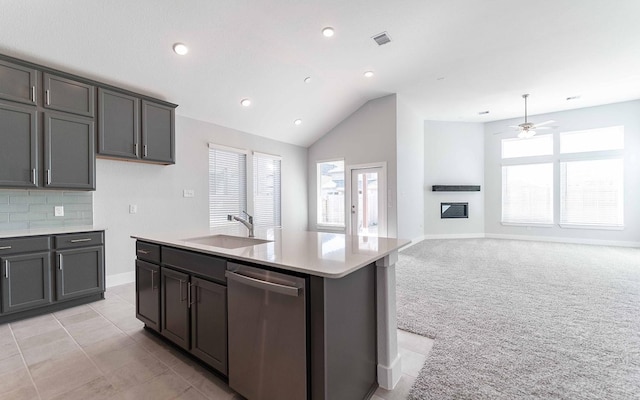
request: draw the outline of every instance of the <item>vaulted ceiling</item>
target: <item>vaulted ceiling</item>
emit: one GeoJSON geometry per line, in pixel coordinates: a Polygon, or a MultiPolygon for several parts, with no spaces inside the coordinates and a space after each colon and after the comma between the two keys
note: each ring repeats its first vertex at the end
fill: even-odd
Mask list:
{"type": "Polygon", "coordinates": [[[430,120],[482,122],[523,116],[522,93],[529,93],[529,115],[640,98],[640,0],[392,0],[60,0],[54,1],[0,0],[0,52],[141,92],[179,104],[178,114],[302,146],[310,145],[365,102],[395,92],[423,118],[430,120]],[[187,44],[190,52],[182,57],[172,52],[172,45],[178,41],[187,44]],[[392,42],[379,46],[371,37],[386,30],[392,42]],[[320,31],[327,26],[335,28],[335,36],[326,39],[320,31]],[[240,106],[241,99],[252,99],[249,107],[240,106]],[[374,71],[374,77],[364,78],[363,72],[374,71]]]}

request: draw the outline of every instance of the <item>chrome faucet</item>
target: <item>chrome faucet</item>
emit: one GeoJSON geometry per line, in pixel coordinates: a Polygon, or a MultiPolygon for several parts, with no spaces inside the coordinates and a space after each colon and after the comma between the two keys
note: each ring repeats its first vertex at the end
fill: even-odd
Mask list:
{"type": "Polygon", "coordinates": [[[253,236],[254,238],[254,232],[253,217],[246,212],[247,211],[242,211],[242,213],[246,215],[246,219],[240,216],[236,216],[229,213],[227,217],[228,221],[232,221],[235,220],[243,224],[249,230],[248,237],[252,238],[253,236]]]}

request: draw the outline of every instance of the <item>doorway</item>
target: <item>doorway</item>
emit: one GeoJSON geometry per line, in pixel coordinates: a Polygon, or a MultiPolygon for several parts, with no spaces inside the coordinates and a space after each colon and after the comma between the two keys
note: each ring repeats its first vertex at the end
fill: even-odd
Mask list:
{"type": "Polygon", "coordinates": [[[386,165],[382,164],[375,164],[363,166],[350,166],[350,197],[349,201],[350,217],[350,228],[349,232],[353,235],[364,236],[386,236],[387,232],[386,199],[386,165]]]}

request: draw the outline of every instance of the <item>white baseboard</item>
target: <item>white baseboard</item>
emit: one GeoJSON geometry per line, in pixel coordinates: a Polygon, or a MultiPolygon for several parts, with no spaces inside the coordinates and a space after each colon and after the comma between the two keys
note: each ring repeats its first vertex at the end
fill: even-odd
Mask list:
{"type": "Polygon", "coordinates": [[[131,272],[109,275],[106,276],[106,286],[107,288],[133,282],[135,281],[135,271],[131,271],[131,272]]]}
{"type": "Polygon", "coordinates": [[[471,234],[445,234],[429,235],[425,235],[412,239],[411,243],[399,249],[401,251],[425,240],[444,239],[467,239],[484,238],[486,234],[482,233],[475,233],[471,234]]]}
{"type": "Polygon", "coordinates": [[[496,234],[492,234],[486,233],[485,238],[505,239],[548,242],[580,244],[597,245],[609,246],[630,247],[636,248],[640,246],[640,242],[603,240],[583,238],[572,238],[554,237],[538,236],[518,235],[496,234]]]}

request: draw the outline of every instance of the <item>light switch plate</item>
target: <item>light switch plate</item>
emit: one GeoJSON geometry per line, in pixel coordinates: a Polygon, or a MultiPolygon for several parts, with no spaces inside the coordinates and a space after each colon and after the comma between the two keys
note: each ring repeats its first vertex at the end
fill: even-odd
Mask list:
{"type": "Polygon", "coordinates": [[[64,206],[55,206],[54,209],[54,216],[56,217],[60,217],[64,216],[64,206]]]}
{"type": "Polygon", "coordinates": [[[191,198],[195,197],[195,192],[194,190],[190,190],[186,189],[184,190],[183,191],[183,197],[186,198],[191,198]]]}
{"type": "Polygon", "coordinates": [[[138,205],[133,204],[129,205],[129,213],[132,214],[136,214],[137,212],[137,206],[138,205]]]}

